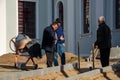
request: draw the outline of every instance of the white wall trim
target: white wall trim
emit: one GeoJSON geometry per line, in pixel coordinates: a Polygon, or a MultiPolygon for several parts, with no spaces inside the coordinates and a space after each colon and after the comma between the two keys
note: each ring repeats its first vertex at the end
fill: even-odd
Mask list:
{"type": "Polygon", "coordinates": [[[7,42],[6,37],[7,34],[6,33],[7,28],[6,27],[6,0],[0,0],[0,12],[1,10],[0,15],[0,29],[1,27],[0,31],[0,35],[1,39],[0,40],[1,44],[0,49],[0,55],[1,55],[7,52],[6,49],[7,51],[6,44],[6,40],[7,42]]]}
{"type": "Polygon", "coordinates": [[[18,21],[18,1],[16,0],[16,35],[18,35],[18,24],[19,26],[18,21]]]}

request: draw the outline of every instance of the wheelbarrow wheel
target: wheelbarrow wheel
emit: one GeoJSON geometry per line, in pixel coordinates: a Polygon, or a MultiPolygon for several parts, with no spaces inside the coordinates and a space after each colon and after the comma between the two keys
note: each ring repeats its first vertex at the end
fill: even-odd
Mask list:
{"type": "Polygon", "coordinates": [[[26,68],[26,64],[24,63],[22,63],[21,66],[21,70],[24,70],[26,68]]]}
{"type": "Polygon", "coordinates": [[[38,69],[38,64],[35,64],[34,67],[34,69],[38,69]]]}

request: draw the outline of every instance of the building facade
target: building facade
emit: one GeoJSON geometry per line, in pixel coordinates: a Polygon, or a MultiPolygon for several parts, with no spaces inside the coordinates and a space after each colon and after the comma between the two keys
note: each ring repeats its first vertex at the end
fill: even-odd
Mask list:
{"type": "Polygon", "coordinates": [[[89,55],[90,52],[92,48],[92,44],[95,42],[96,38],[96,31],[98,27],[98,17],[101,16],[105,16],[106,23],[110,26],[112,33],[112,45],[115,46],[120,46],[120,36],[119,38],[120,32],[120,5],[120,0],[0,0],[0,28],[1,26],[0,33],[1,31],[0,38],[1,36],[0,43],[1,41],[0,50],[0,55],[11,52],[10,48],[9,47],[9,42],[11,38],[15,36],[19,33],[24,33],[31,37],[32,38],[39,39],[39,40],[41,44],[43,30],[46,26],[50,25],[55,19],[59,17],[63,21],[63,25],[65,36],[66,51],[69,52],[71,52],[77,54],[78,48],[78,42],[80,46],[80,51],[81,55],[89,55]]]}

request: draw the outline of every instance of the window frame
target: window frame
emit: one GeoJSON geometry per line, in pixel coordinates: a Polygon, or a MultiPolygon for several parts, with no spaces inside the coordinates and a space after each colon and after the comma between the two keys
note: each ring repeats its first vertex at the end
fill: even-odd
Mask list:
{"type": "MultiPolygon", "coordinates": [[[[36,30],[35,34],[35,38],[39,39],[40,38],[39,35],[39,22],[40,24],[39,20],[39,16],[38,18],[39,14],[39,0],[17,0],[20,1],[31,2],[35,2],[36,6],[36,23],[35,21],[36,26],[34,27],[36,28],[35,32],[36,30]]],[[[18,6],[18,5],[17,4],[17,6],[18,6]]],[[[17,11],[18,13],[18,10],[17,11]]],[[[18,25],[19,25],[19,24],[18,23],[18,25]]]]}
{"type": "Polygon", "coordinates": [[[86,9],[86,4],[84,3],[88,0],[83,0],[83,30],[82,28],[83,32],[82,30],[83,34],[90,34],[91,29],[90,31],[90,0],[87,1],[89,1],[88,6],[88,13],[87,13],[86,13],[85,9],[86,11],[85,7],[86,9]],[[87,14],[88,14],[88,24],[85,23],[87,23],[87,20],[84,19],[87,19],[86,16],[87,18],[87,14]],[[85,28],[88,28],[88,30],[87,32],[85,28]],[[88,25],[89,27],[86,27],[86,25],[88,25]]]}

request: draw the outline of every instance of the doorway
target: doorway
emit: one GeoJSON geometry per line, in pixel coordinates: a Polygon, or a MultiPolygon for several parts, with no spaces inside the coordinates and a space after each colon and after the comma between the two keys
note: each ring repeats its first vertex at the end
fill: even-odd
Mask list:
{"type": "Polygon", "coordinates": [[[62,22],[62,26],[64,30],[64,24],[63,26],[64,22],[64,12],[63,8],[63,4],[60,0],[60,2],[58,2],[58,16],[62,22]]]}

